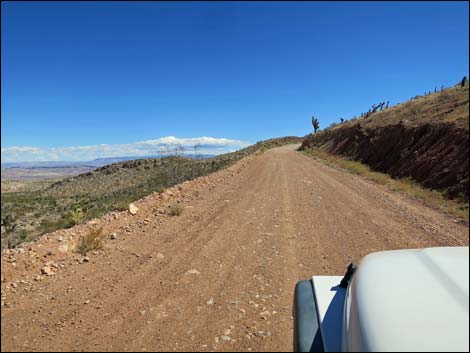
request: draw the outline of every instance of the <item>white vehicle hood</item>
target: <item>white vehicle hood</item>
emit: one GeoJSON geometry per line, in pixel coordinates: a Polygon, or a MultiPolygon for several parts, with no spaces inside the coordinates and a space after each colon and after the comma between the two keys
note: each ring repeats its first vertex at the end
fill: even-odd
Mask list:
{"type": "Polygon", "coordinates": [[[412,250],[387,251],[372,254],[363,258],[347,292],[342,342],[342,350],[347,351],[469,351],[469,247],[449,247],[412,250]]]}

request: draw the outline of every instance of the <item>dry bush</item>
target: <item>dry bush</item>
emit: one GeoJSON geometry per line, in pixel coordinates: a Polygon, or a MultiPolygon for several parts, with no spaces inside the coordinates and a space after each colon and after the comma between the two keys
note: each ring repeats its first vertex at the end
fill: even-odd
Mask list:
{"type": "Polygon", "coordinates": [[[77,247],[77,252],[84,256],[90,251],[95,250],[102,249],[103,245],[102,242],[104,237],[103,232],[103,227],[96,230],[94,229],[85,235],[81,237],[79,243],[77,247]]]}
{"type": "Polygon", "coordinates": [[[177,203],[175,203],[170,206],[168,210],[168,214],[172,215],[173,216],[179,216],[182,214],[184,207],[181,205],[177,203]]]}

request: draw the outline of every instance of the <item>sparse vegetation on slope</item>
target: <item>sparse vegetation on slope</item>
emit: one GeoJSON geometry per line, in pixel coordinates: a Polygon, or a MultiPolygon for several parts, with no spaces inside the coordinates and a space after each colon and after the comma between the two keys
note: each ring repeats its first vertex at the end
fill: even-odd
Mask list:
{"type": "Polygon", "coordinates": [[[15,215],[15,228],[8,232],[2,226],[2,247],[7,245],[9,238],[12,246],[26,240],[33,239],[39,235],[59,229],[69,227],[75,224],[98,217],[112,210],[125,210],[130,203],[154,192],[162,192],[166,188],[185,181],[217,171],[253,153],[292,143],[300,143],[303,138],[293,137],[284,137],[262,141],[241,150],[207,159],[192,159],[179,157],[153,158],[128,161],[108,165],[87,173],[61,180],[44,189],[28,192],[20,192],[2,193],[1,208],[3,218],[9,215],[15,215]]]}

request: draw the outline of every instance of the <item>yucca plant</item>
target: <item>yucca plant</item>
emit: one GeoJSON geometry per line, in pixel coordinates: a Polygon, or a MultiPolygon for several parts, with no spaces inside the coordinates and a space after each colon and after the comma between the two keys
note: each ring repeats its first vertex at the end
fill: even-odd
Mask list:
{"type": "Polygon", "coordinates": [[[81,208],[80,207],[76,207],[74,210],[70,211],[69,216],[70,217],[68,217],[71,224],[74,225],[80,224],[82,223],[84,218],[84,214],[81,208]]]}

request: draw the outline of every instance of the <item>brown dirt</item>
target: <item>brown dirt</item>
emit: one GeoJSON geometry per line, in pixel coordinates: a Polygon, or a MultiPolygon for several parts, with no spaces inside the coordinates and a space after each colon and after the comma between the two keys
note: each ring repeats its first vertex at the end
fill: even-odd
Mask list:
{"type": "Polygon", "coordinates": [[[50,234],[39,241],[2,254],[1,351],[36,350],[84,351],[119,350],[209,351],[264,350],[284,351],[292,349],[292,301],[295,282],[315,274],[342,274],[350,261],[379,250],[436,246],[468,245],[468,229],[451,218],[361,178],[329,167],[296,152],[291,145],[249,157],[222,171],[172,188],[162,195],[154,194],[135,203],[140,211],[133,216],[125,212],[110,214],[93,222],[50,234]],[[89,254],[89,263],[75,253],[58,251],[58,247],[65,244],[71,248],[88,229],[102,226],[108,235],[115,232],[117,240],[106,238],[103,250],[89,254]],[[185,208],[181,216],[173,217],[162,213],[166,206],[178,200],[185,208]],[[42,266],[52,260],[53,276],[38,276],[42,266]]]}

